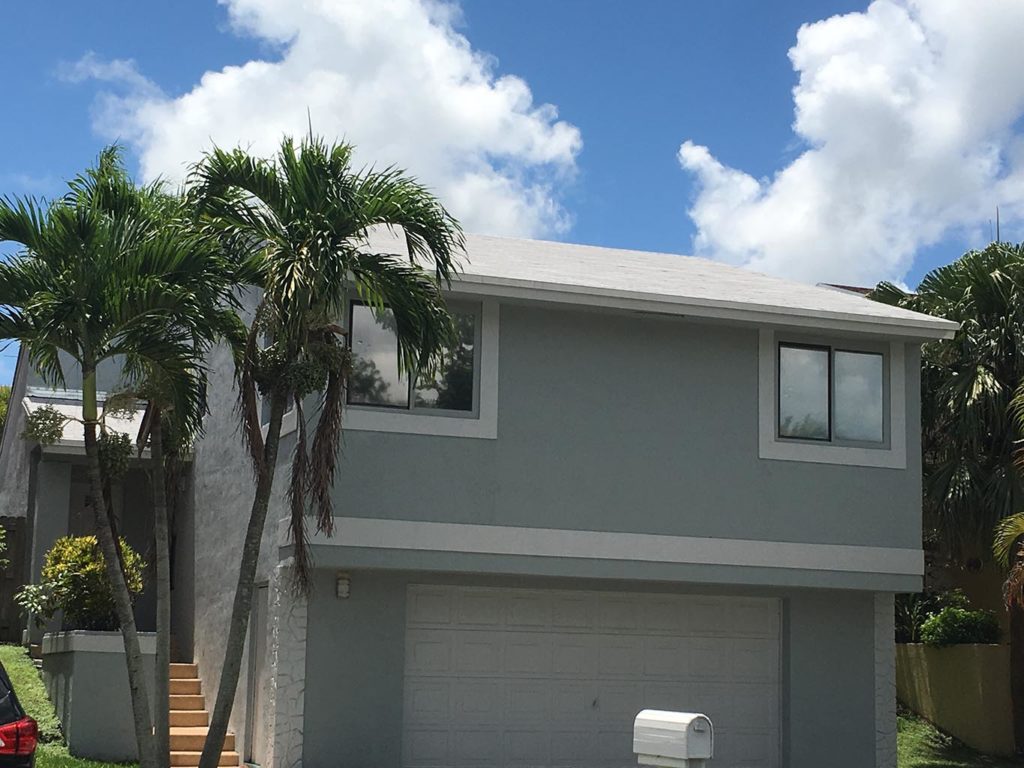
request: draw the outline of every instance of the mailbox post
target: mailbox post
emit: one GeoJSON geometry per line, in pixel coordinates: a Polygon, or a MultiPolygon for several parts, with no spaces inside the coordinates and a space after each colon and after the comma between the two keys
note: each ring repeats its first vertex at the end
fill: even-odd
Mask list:
{"type": "Polygon", "coordinates": [[[637,756],[639,765],[654,766],[661,768],[707,768],[707,761],[713,757],[713,727],[709,718],[703,714],[653,710],[643,710],[636,716],[634,726],[634,751],[637,756]]]}

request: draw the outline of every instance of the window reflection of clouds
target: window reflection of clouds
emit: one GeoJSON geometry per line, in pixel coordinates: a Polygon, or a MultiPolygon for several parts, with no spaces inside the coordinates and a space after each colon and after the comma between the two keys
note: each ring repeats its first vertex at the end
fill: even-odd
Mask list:
{"type": "Polygon", "coordinates": [[[348,399],[351,404],[386,405],[404,407],[408,406],[408,385],[399,368],[397,339],[392,328],[391,310],[385,310],[379,322],[371,307],[356,304],[352,306],[352,329],[353,372],[350,378],[348,399]]]}
{"type": "Polygon", "coordinates": [[[883,411],[883,357],[879,354],[836,351],[834,364],[835,386],[835,432],[838,439],[856,441],[881,443],[884,438],[883,411]]]}
{"type": "Polygon", "coordinates": [[[779,347],[779,434],[784,437],[818,439],[828,440],[829,436],[829,381],[828,377],[829,359],[829,350],[783,346],[779,347]]]}

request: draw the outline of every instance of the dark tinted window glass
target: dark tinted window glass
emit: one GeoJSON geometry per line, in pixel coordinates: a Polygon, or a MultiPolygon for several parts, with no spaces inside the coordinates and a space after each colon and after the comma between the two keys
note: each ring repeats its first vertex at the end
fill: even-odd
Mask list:
{"type": "Polygon", "coordinates": [[[475,382],[474,377],[476,318],[474,314],[452,312],[460,340],[459,344],[453,349],[448,350],[443,363],[439,370],[430,375],[421,374],[417,381],[417,386],[414,393],[414,402],[416,407],[472,412],[475,382]]]}

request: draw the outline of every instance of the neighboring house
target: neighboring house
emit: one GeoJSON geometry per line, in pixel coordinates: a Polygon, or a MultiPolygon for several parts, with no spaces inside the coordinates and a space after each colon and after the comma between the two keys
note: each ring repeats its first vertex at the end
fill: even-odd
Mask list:
{"type": "MultiPolygon", "coordinates": [[[[82,427],[77,420],[65,424],[63,438],[53,445],[41,446],[22,439],[26,415],[42,407],[53,408],[71,418],[81,419],[80,369],[66,357],[62,361],[68,388],[57,390],[46,384],[28,363],[26,351],[23,347],[18,356],[6,423],[0,441],[0,517],[26,519],[24,570],[15,577],[18,584],[38,582],[45,554],[60,536],[93,534],[95,528],[93,514],[89,506],[89,484],[87,476],[82,427]]],[[[139,460],[134,459],[124,477],[111,488],[112,513],[120,535],[151,562],[153,546],[153,515],[148,473],[139,460]]],[[[155,587],[150,583],[135,604],[140,630],[155,630],[155,587]]],[[[141,406],[133,417],[112,416],[106,420],[107,429],[128,434],[134,439],[138,432],[143,413],[141,406]]],[[[97,371],[100,388],[115,390],[119,381],[118,366],[107,364],[97,371]]],[[[25,624],[32,642],[38,643],[44,630],[30,621],[25,624]]],[[[52,629],[60,626],[59,615],[48,626],[52,629]]],[[[107,392],[101,391],[98,398],[102,407],[107,392]]]]}
{"type": "MultiPolygon", "coordinates": [[[[919,414],[919,345],[952,334],[955,324],[876,303],[851,293],[786,281],[695,258],[469,235],[465,270],[451,288],[451,305],[465,334],[454,364],[428,385],[412,386],[397,374],[393,336],[357,303],[348,318],[356,359],[336,487],[335,536],[313,538],[315,574],[308,599],[290,589],[290,547],[281,525],[267,526],[247,662],[231,725],[243,758],[259,765],[364,768],[560,766],[594,768],[632,766],[632,719],[642,707],[702,711],[715,723],[715,765],[724,768],[895,767],[893,593],[918,590],[922,573],[919,414]]],[[[222,349],[212,356],[207,435],[196,448],[189,494],[177,518],[174,632],[180,656],[198,662],[208,697],[215,691],[254,480],[237,432],[231,358],[222,349]]],[[[294,419],[285,442],[270,519],[283,519],[294,419]]],[[[398,240],[379,238],[375,250],[399,250],[398,240]]]]}

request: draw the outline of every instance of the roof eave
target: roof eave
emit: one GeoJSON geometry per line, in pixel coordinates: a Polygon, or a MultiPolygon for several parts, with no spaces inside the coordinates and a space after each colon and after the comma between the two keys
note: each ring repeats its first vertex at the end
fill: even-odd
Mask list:
{"type": "Polygon", "coordinates": [[[928,341],[952,338],[960,325],[952,321],[921,315],[921,320],[879,316],[867,317],[849,313],[803,310],[746,302],[720,301],[547,283],[533,281],[482,276],[462,273],[453,280],[452,290],[458,292],[463,284],[466,291],[483,295],[661,313],[785,327],[805,328],[810,327],[836,331],[881,334],[905,338],[909,341],[928,341]]]}

